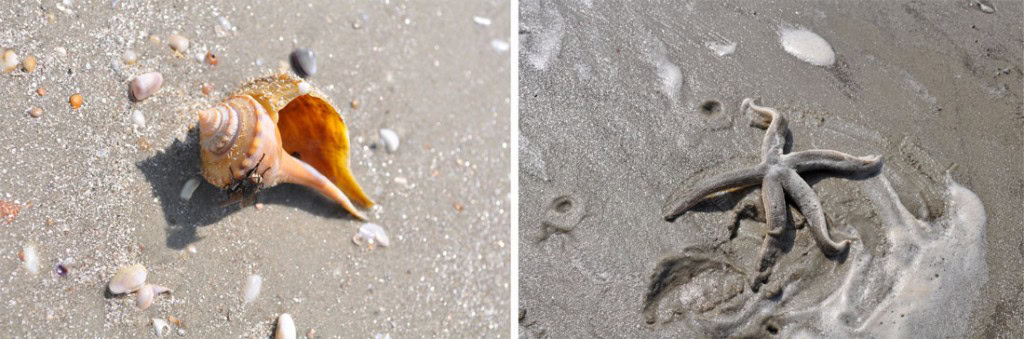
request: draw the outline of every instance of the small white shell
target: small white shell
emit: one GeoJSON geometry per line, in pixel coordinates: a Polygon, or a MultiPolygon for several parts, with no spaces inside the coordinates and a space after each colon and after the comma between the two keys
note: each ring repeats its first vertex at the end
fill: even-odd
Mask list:
{"type": "Polygon", "coordinates": [[[129,65],[134,64],[136,63],[138,58],[138,54],[132,50],[125,50],[122,55],[121,59],[124,64],[129,65]]]}
{"type": "Polygon", "coordinates": [[[154,296],[154,292],[150,285],[146,285],[139,289],[136,295],[136,307],[144,310],[151,306],[153,302],[154,296]]]}
{"type": "Polygon", "coordinates": [[[399,145],[399,138],[396,132],[388,128],[384,128],[379,131],[380,136],[383,143],[388,152],[394,152],[398,149],[399,145]]]}
{"type": "Polygon", "coordinates": [[[16,53],[12,50],[5,50],[2,55],[2,64],[3,72],[10,72],[14,70],[20,62],[18,57],[16,53]]]}
{"type": "Polygon", "coordinates": [[[274,339],[296,339],[296,331],[294,323],[291,316],[286,313],[284,313],[279,316],[276,329],[274,339]]]}
{"type": "Polygon", "coordinates": [[[311,90],[311,86],[308,82],[303,81],[298,84],[298,93],[299,95],[303,95],[308,94],[311,90]]]}
{"type": "Polygon", "coordinates": [[[131,115],[131,117],[132,121],[136,128],[137,129],[144,129],[146,125],[146,119],[142,112],[139,110],[134,110],[131,115]]]}
{"type": "Polygon", "coordinates": [[[169,324],[165,321],[161,319],[157,318],[150,318],[155,331],[156,337],[161,337],[170,330],[169,324]]]}
{"type": "Polygon", "coordinates": [[[162,73],[156,72],[150,72],[138,76],[133,79],[130,86],[133,99],[137,102],[141,101],[156,93],[161,88],[163,81],[162,73]]]}
{"type": "Polygon", "coordinates": [[[249,303],[255,300],[258,296],[260,292],[262,283],[262,277],[256,274],[252,274],[247,278],[246,283],[243,290],[244,303],[249,303]]]}
{"type": "Polygon", "coordinates": [[[364,241],[371,247],[378,245],[384,247],[388,247],[390,243],[389,239],[384,229],[379,225],[372,223],[366,223],[360,226],[359,231],[355,237],[353,237],[353,241],[358,245],[362,245],[364,241]]]}
{"type": "Polygon", "coordinates": [[[184,184],[180,193],[179,196],[181,200],[186,201],[190,200],[193,194],[200,184],[199,180],[196,178],[191,178],[184,184]]]}
{"type": "Polygon", "coordinates": [[[176,51],[184,53],[189,47],[189,40],[183,36],[176,34],[171,34],[168,39],[168,43],[171,48],[176,51]]]}
{"type": "Polygon", "coordinates": [[[23,257],[22,256],[24,266],[30,273],[34,274],[38,273],[39,265],[39,260],[37,251],[34,245],[29,244],[24,247],[22,251],[23,257]]]}
{"type": "Polygon", "coordinates": [[[136,306],[141,309],[146,309],[151,306],[154,300],[155,296],[165,292],[170,292],[171,290],[167,287],[156,285],[147,284],[138,290],[136,297],[136,306]]]}
{"type": "Polygon", "coordinates": [[[140,264],[135,264],[135,265],[124,267],[118,271],[108,285],[110,292],[114,294],[121,294],[135,291],[143,287],[147,274],[147,272],[144,266],[140,264]]]}

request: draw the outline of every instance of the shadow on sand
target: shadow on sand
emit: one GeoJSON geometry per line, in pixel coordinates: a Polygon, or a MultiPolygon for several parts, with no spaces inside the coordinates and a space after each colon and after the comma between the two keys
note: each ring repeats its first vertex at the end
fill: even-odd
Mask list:
{"type": "MultiPolygon", "coordinates": [[[[198,140],[198,130],[194,128],[188,133],[186,141],[175,140],[171,146],[136,164],[137,169],[141,170],[151,185],[153,194],[159,201],[166,221],[167,247],[175,249],[181,249],[201,239],[196,235],[198,227],[208,226],[242,209],[238,203],[226,206],[222,206],[228,199],[228,195],[217,188],[205,182],[200,175],[200,162],[198,140]],[[196,178],[202,182],[189,201],[184,201],[179,198],[184,183],[192,178],[196,178]]],[[[257,200],[268,205],[274,204],[294,207],[322,217],[339,219],[352,217],[328,199],[304,187],[288,184],[283,184],[260,192],[257,200]]]]}

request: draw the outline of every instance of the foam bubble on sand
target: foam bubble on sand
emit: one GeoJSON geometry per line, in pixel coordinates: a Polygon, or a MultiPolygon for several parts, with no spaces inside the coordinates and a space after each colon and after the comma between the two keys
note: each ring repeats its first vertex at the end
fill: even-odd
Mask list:
{"type": "Polygon", "coordinates": [[[565,31],[565,23],[563,18],[558,11],[549,4],[545,4],[540,16],[541,26],[524,39],[526,48],[522,49],[525,53],[528,64],[539,70],[545,70],[549,65],[550,60],[554,57],[558,55],[561,45],[561,41],[565,31]]]}
{"type": "Polygon", "coordinates": [[[797,29],[783,28],[779,30],[780,38],[780,42],[785,51],[801,60],[817,66],[827,66],[832,65],[835,61],[835,54],[830,44],[819,35],[811,31],[801,28],[797,29]]]}
{"type": "Polygon", "coordinates": [[[858,241],[851,250],[854,266],[849,270],[841,287],[821,304],[816,329],[802,327],[793,329],[793,335],[815,333],[828,337],[963,337],[968,329],[970,312],[989,276],[985,259],[985,237],[986,215],[984,207],[976,194],[949,179],[947,192],[945,217],[933,222],[926,222],[915,218],[900,201],[888,180],[883,175],[865,182],[865,187],[881,218],[886,234],[888,248],[875,258],[858,241]]]}

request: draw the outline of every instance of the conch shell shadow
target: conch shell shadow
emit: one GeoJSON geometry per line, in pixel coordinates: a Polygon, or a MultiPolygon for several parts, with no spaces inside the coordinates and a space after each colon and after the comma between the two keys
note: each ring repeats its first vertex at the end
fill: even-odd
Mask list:
{"type": "MultiPolygon", "coordinates": [[[[200,240],[196,232],[199,227],[211,225],[232,214],[241,211],[242,207],[237,203],[221,207],[229,198],[227,194],[203,180],[200,174],[200,164],[198,136],[198,128],[189,129],[186,141],[176,140],[164,150],[136,164],[137,168],[143,173],[151,185],[154,197],[159,200],[166,223],[166,246],[173,249],[181,249],[200,240]],[[202,182],[189,201],[183,201],[180,197],[181,190],[186,181],[193,178],[202,182]]],[[[298,208],[315,215],[328,218],[357,220],[352,216],[340,211],[333,202],[309,189],[296,185],[280,185],[258,193],[258,201],[268,205],[283,205],[298,208]]]]}

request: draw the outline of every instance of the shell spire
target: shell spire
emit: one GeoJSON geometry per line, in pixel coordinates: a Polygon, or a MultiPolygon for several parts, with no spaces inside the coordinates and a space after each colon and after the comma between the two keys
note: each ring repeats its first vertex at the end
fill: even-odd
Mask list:
{"type": "Polygon", "coordinates": [[[290,74],[283,73],[254,80],[226,100],[210,108],[198,112],[203,177],[210,183],[231,193],[251,194],[263,187],[269,187],[282,183],[293,183],[313,188],[339,204],[357,219],[365,220],[366,216],[356,209],[352,201],[363,207],[370,207],[375,204],[363,191],[349,169],[349,149],[347,128],[340,115],[328,99],[319,92],[290,74]]]}

